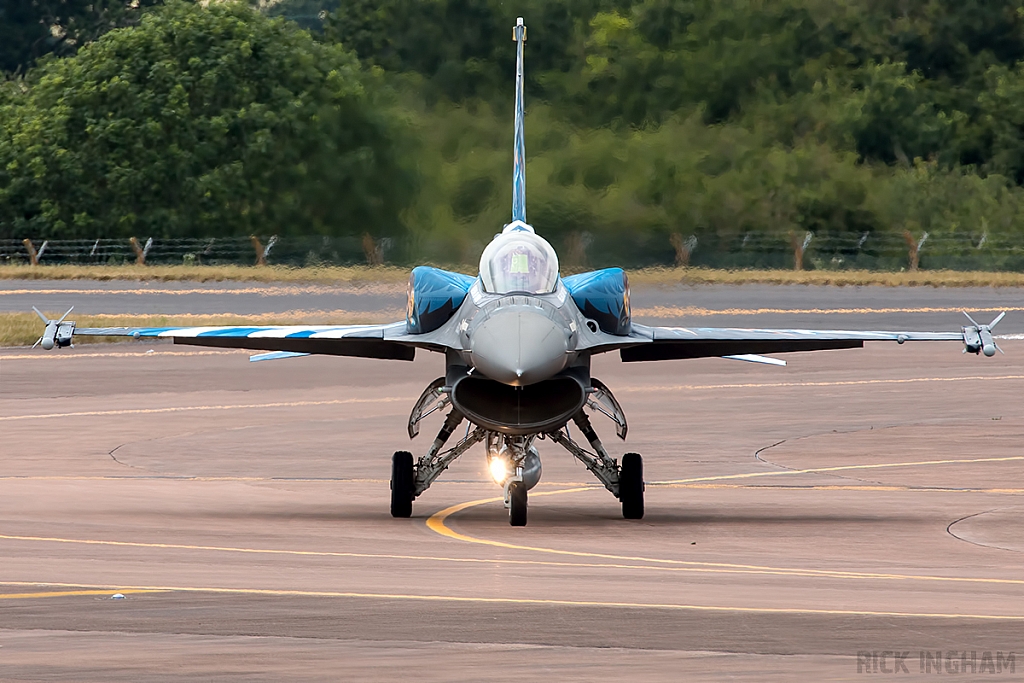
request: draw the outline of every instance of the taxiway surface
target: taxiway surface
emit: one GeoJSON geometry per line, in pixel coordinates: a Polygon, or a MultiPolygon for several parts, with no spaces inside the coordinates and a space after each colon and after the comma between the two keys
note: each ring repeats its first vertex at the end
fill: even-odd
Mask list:
{"type": "MultiPolygon", "coordinates": [[[[978,312],[979,322],[988,322],[999,310],[1011,313],[998,329],[1000,333],[1024,333],[1024,292],[1019,288],[959,288],[855,286],[845,287],[796,285],[784,286],[749,284],[745,285],[697,285],[633,286],[631,297],[634,319],[648,324],[765,327],[801,327],[847,329],[905,329],[917,331],[956,329],[965,322],[960,310],[978,312]]],[[[76,314],[135,315],[286,315],[290,318],[342,319],[363,322],[387,322],[403,319],[406,305],[405,284],[354,285],[336,286],[232,282],[212,283],[171,282],[5,281],[0,284],[0,312],[30,312],[32,305],[58,316],[74,304],[76,314]]]]}
{"type": "MultiPolygon", "coordinates": [[[[414,363],[314,357],[250,364],[244,354],[140,343],[96,346],[49,354],[9,348],[0,357],[0,680],[134,681],[195,679],[215,681],[361,679],[474,680],[859,680],[857,652],[908,652],[903,664],[917,677],[920,652],[1016,653],[1016,670],[986,680],[1016,680],[1024,675],[1024,574],[1021,570],[1024,480],[1024,342],[1006,341],[1006,355],[990,359],[961,355],[956,344],[873,344],[862,350],[790,354],[787,369],[713,359],[625,365],[612,355],[596,358],[593,372],[615,391],[631,421],[627,443],[619,443],[607,422],[594,421],[612,452],[637,451],[645,456],[648,513],[642,521],[621,520],[618,503],[554,444],[540,442],[545,480],[531,493],[529,526],[511,529],[479,447],[470,451],[415,503],[413,519],[393,520],[387,510],[390,452],[410,448],[404,421],[421,389],[441,372],[441,357],[423,352],[414,363]]],[[[431,422],[410,449],[419,455],[439,425],[431,422]]]]}

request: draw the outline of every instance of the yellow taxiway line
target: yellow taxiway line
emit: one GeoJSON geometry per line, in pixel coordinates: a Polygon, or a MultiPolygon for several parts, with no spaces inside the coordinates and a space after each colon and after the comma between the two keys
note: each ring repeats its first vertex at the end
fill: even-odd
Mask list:
{"type": "MultiPolygon", "coordinates": [[[[102,595],[109,596],[111,589],[92,589],[86,590],[42,591],[38,592],[18,593],[0,593],[0,600],[45,598],[79,596],[93,596],[102,595]]],[[[164,592],[159,590],[151,589],[127,589],[116,591],[125,594],[134,594],[164,592]]],[[[0,585],[22,585],[20,584],[12,584],[0,582],[0,585]]],[[[33,585],[49,585],[47,584],[30,584],[33,585]]]]}
{"type": "Polygon", "coordinates": [[[142,409],[131,409],[92,411],[6,416],[0,416],[0,421],[14,421],[59,418],[150,414],[173,413],[193,411],[214,411],[275,408],[286,407],[304,407],[355,404],[386,403],[408,400],[406,397],[383,397],[379,398],[359,398],[312,401],[277,402],[258,404],[235,404],[173,407],[142,409]]]}
{"type": "MultiPolygon", "coordinates": [[[[160,585],[150,586],[127,586],[105,585],[87,587],[106,591],[131,592],[170,592],[293,597],[354,598],[460,603],[582,607],[649,609],[683,611],[760,614],[787,614],[876,617],[905,617],[953,619],[1024,621],[1024,615],[995,615],[991,614],[912,612],[833,609],[760,607],[730,606],[672,603],[656,603],[503,597],[337,591],[289,590],[252,588],[160,585]]],[[[45,584],[24,582],[0,582],[0,585],[26,585],[37,586],[45,584]]],[[[56,587],[80,587],[80,584],[48,583],[44,585],[56,587]]]]}
{"type": "MultiPolygon", "coordinates": [[[[406,400],[406,397],[384,397],[365,399],[358,398],[317,401],[300,401],[257,404],[189,406],[142,409],[132,409],[5,416],[0,416],[0,421],[14,421],[73,417],[111,416],[137,414],[155,414],[191,411],[253,409],[287,407],[301,407],[352,404],[383,403],[406,400]]],[[[1024,375],[996,375],[992,376],[970,376],[836,381],[810,382],[781,382],[659,386],[637,387],[624,387],[618,390],[625,393],[632,392],[735,389],[754,388],[805,387],[845,386],[884,384],[904,384],[930,382],[990,381],[1013,380],[1024,380],[1024,375]]]]}
{"type": "MultiPolygon", "coordinates": [[[[640,317],[683,317],[687,316],[704,317],[722,315],[742,316],[746,315],[785,314],[844,315],[914,313],[960,313],[965,309],[961,307],[892,307],[870,308],[866,307],[844,308],[735,308],[713,309],[699,307],[653,306],[632,309],[632,315],[640,317]]],[[[979,313],[988,312],[1018,312],[1024,310],[1020,307],[986,307],[969,310],[979,313]]]]}
{"type": "MultiPolygon", "coordinates": [[[[405,561],[474,564],[497,564],[598,569],[621,569],[674,572],[729,574],[750,574],[849,579],[870,579],[874,578],[908,580],[922,577],[893,575],[885,576],[851,572],[820,570],[806,570],[798,568],[747,567],[701,562],[679,562],[677,566],[655,566],[631,563],[596,563],[542,560],[504,559],[332,551],[250,548],[229,546],[210,546],[187,544],[156,543],[50,537],[0,535],[0,540],[108,546],[134,548],[144,548],[267,555],[347,558],[382,559],[405,561]]],[[[923,577],[927,579],[991,583],[1024,584],[1024,580],[982,579],[950,577],[923,577]]]]}
{"type": "Polygon", "coordinates": [[[966,459],[950,459],[850,465],[832,466],[824,467],[743,473],[651,482],[648,484],[656,486],[665,486],[730,480],[823,473],[846,471],[882,469],[955,464],[965,464],[1007,462],[1024,460],[1024,456],[1007,456],[1001,457],[966,459]]]}
{"type": "MultiPolygon", "coordinates": [[[[306,294],[315,294],[319,295],[334,294],[391,293],[405,292],[406,285],[391,285],[374,283],[364,286],[312,285],[306,286],[288,285],[276,286],[225,288],[120,288],[114,287],[103,289],[78,288],[20,289],[0,289],[0,296],[31,295],[79,295],[83,296],[138,295],[148,296],[155,295],[179,296],[186,295],[251,295],[292,296],[306,294]]],[[[973,311],[984,312],[989,309],[970,309],[973,311]]],[[[1017,309],[1008,308],[1004,310],[1012,311],[1017,309]]]]}
{"type": "Polygon", "coordinates": [[[794,382],[727,383],[698,385],[692,384],[637,386],[628,386],[615,389],[619,393],[665,391],[681,391],[762,388],[811,387],[829,387],[874,385],[959,382],[974,381],[993,381],[1024,380],[1024,375],[973,375],[975,376],[926,377],[891,379],[841,380],[832,381],[794,382]]]}
{"type": "MultiPolygon", "coordinates": [[[[936,581],[1006,584],[1024,584],[1024,580],[974,577],[954,577],[797,568],[785,568],[747,564],[698,562],[658,558],[577,551],[509,543],[472,536],[455,531],[446,524],[447,518],[466,509],[503,501],[499,496],[456,504],[440,511],[426,519],[426,526],[437,534],[458,541],[507,549],[566,556],[671,566],[696,566],[721,569],[779,573],[798,572],[819,577],[895,580],[936,581]]],[[[801,474],[849,470],[973,463],[1007,462],[1024,460],[1024,455],[994,458],[954,459],[859,465],[723,475],[657,482],[652,485],[677,485],[768,476],[789,476],[801,474]]],[[[598,487],[588,486],[535,493],[535,496],[561,495],[599,489],[598,487]]]]}

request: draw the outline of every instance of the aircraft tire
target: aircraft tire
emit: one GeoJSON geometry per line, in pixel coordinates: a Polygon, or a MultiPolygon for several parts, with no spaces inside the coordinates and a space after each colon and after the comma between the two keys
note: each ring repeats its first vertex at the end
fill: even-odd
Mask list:
{"type": "Polygon", "coordinates": [[[510,526],[525,526],[527,522],[528,496],[526,485],[522,482],[513,482],[509,487],[510,504],[509,515],[510,526]]]}
{"type": "Polygon", "coordinates": [[[414,479],[413,455],[407,451],[398,451],[393,454],[392,464],[391,487],[391,515],[396,518],[411,518],[412,510],[414,479]]]}
{"type": "Polygon", "coordinates": [[[641,455],[636,453],[628,453],[623,456],[620,471],[619,481],[620,499],[622,506],[622,514],[625,519],[642,519],[644,515],[644,495],[643,464],[641,455]]]}

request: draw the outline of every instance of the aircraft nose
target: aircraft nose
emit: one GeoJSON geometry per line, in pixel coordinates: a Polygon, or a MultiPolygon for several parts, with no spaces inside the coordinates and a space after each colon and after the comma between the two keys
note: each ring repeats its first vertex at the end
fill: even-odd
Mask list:
{"type": "Polygon", "coordinates": [[[560,325],[543,313],[524,308],[496,311],[477,326],[470,336],[470,345],[474,366],[487,377],[512,386],[524,386],[545,380],[561,371],[567,363],[568,337],[560,325]]]}

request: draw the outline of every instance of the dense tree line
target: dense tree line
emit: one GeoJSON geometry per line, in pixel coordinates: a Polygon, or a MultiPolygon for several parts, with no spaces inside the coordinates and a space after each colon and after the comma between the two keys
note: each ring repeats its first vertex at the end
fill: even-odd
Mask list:
{"type": "Polygon", "coordinates": [[[145,15],[137,27],[113,31],[80,49],[75,57],[48,60],[21,80],[10,82],[0,112],[6,133],[0,140],[0,218],[9,234],[85,238],[116,235],[207,236],[274,232],[280,234],[330,234],[352,225],[387,233],[400,229],[397,210],[408,201],[410,179],[395,156],[398,150],[387,104],[377,101],[375,80],[341,45],[320,43],[293,23],[263,16],[237,3],[200,6],[176,1],[145,15]]]}
{"type": "Polygon", "coordinates": [[[693,262],[721,265],[784,265],[794,242],[811,232],[815,266],[907,265],[905,243],[925,235],[949,253],[924,249],[921,264],[1024,268],[1024,8],[1021,3],[989,0],[448,0],[285,0],[252,6],[228,3],[91,4],[93,14],[63,20],[38,0],[27,4],[42,19],[0,24],[12,35],[0,57],[11,76],[0,93],[0,234],[14,236],[149,234],[299,234],[401,236],[413,255],[441,261],[471,260],[509,215],[513,46],[509,30],[518,15],[527,19],[528,218],[572,260],[672,263],[692,234],[693,262]],[[746,243],[777,248],[743,251],[746,243]]]}

